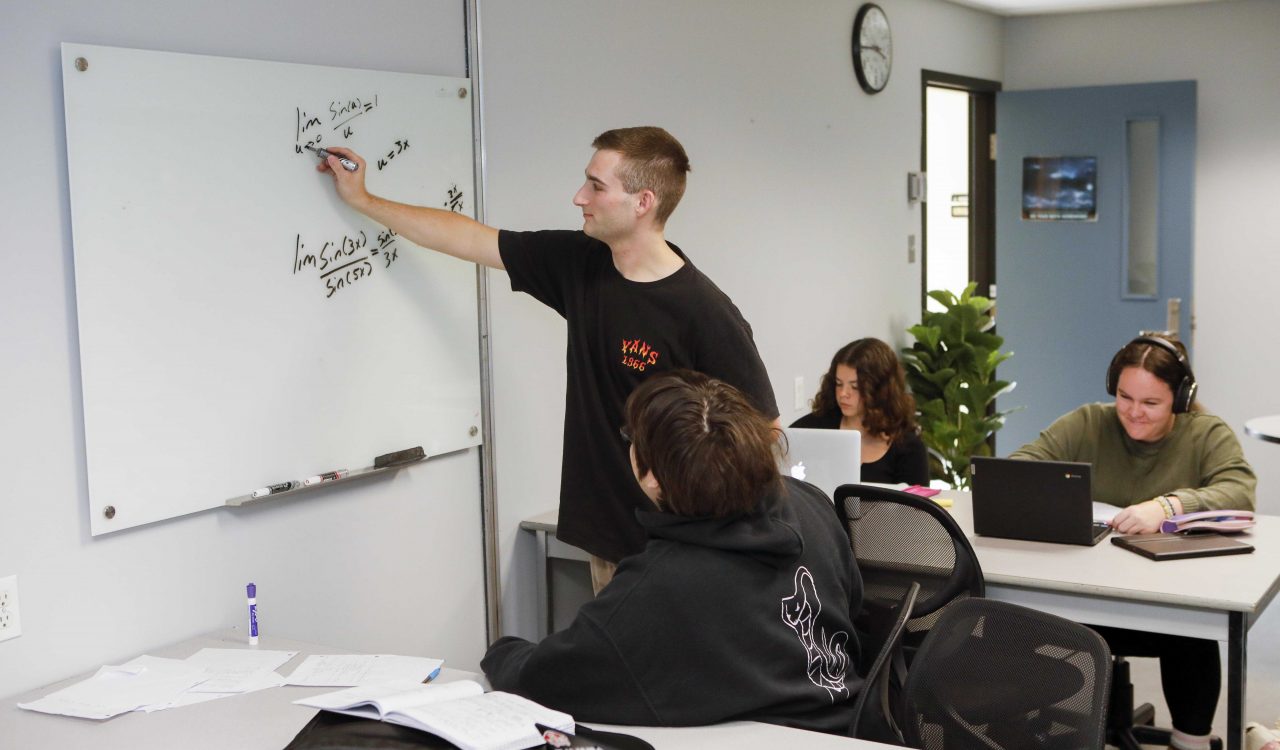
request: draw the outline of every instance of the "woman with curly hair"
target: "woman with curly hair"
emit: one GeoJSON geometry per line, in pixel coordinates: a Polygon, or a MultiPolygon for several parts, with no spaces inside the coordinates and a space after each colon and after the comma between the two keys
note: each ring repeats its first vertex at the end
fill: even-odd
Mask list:
{"type": "Polygon", "coordinates": [[[903,369],[893,349],[877,338],[862,338],[849,343],[836,352],[812,402],[812,412],[795,421],[790,427],[828,429],[853,429],[861,432],[861,482],[928,484],[929,476],[927,451],[919,435],[915,419],[915,403],[906,386],[903,369]]]}

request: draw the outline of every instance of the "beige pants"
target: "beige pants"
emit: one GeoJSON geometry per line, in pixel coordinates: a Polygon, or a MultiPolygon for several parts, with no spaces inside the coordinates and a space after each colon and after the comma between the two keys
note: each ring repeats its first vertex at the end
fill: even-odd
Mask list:
{"type": "Polygon", "coordinates": [[[594,593],[598,595],[601,590],[611,581],[617,565],[591,554],[589,563],[593,588],[594,593]]]}

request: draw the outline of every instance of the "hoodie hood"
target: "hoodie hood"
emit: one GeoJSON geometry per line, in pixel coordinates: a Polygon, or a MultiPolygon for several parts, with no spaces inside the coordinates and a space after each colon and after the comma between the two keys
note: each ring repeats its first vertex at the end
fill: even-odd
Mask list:
{"type": "Polygon", "coordinates": [[[799,556],[805,547],[790,499],[790,493],[817,490],[789,477],[782,477],[781,485],[771,487],[761,498],[755,512],[723,518],[694,518],[657,511],[636,510],[637,520],[653,540],[665,540],[747,555],[773,567],[782,567],[799,556]]]}

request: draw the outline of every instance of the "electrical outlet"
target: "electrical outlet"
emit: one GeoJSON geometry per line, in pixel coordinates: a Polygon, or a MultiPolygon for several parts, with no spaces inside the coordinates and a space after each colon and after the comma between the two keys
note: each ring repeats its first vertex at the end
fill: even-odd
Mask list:
{"type": "Polygon", "coordinates": [[[806,393],[804,385],[804,376],[797,376],[794,381],[794,408],[798,410],[806,407],[806,393]]]}
{"type": "Polygon", "coordinates": [[[0,577],[0,642],[21,635],[18,601],[17,576],[0,577]]]}

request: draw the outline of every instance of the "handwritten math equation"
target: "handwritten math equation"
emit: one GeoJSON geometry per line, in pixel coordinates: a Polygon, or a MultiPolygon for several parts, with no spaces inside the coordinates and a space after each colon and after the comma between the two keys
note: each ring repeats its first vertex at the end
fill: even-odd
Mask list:
{"type": "Polygon", "coordinates": [[[304,154],[306,146],[322,147],[326,145],[338,144],[351,138],[356,132],[355,127],[359,118],[378,110],[378,96],[375,92],[370,98],[356,97],[329,101],[322,109],[310,110],[295,106],[295,153],[304,154]]]}
{"type": "MultiPolygon", "coordinates": [[[[295,106],[295,125],[294,150],[297,155],[307,153],[307,147],[323,148],[332,145],[341,145],[357,134],[356,128],[360,123],[360,118],[375,112],[379,106],[379,98],[376,93],[369,97],[355,97],[331,100],[320,109],[307,109],[295,106]]],[[[398,156],[410,148],[408,138],[397,138],[373,161],[377,171],[382,171],[398,156]]]]}
{"type": "MultiPolygon", "coordinates": [[[[345,234],[339,239],[327,239],[319,242],[309,239],[305,240],[301,232],[295,235],[291,275],[315,276],[321,282],[327,299],[365,279],[373,277],[375,271],[388,272],[400,257],[399,234],[384,228],[371,237],[368,232],[361,230],[353,235],[345,234]]],[[[453,212],[460,213],[465,210],[465,196],[455,183],[448,190],[442,205],[453,212]]]]}

